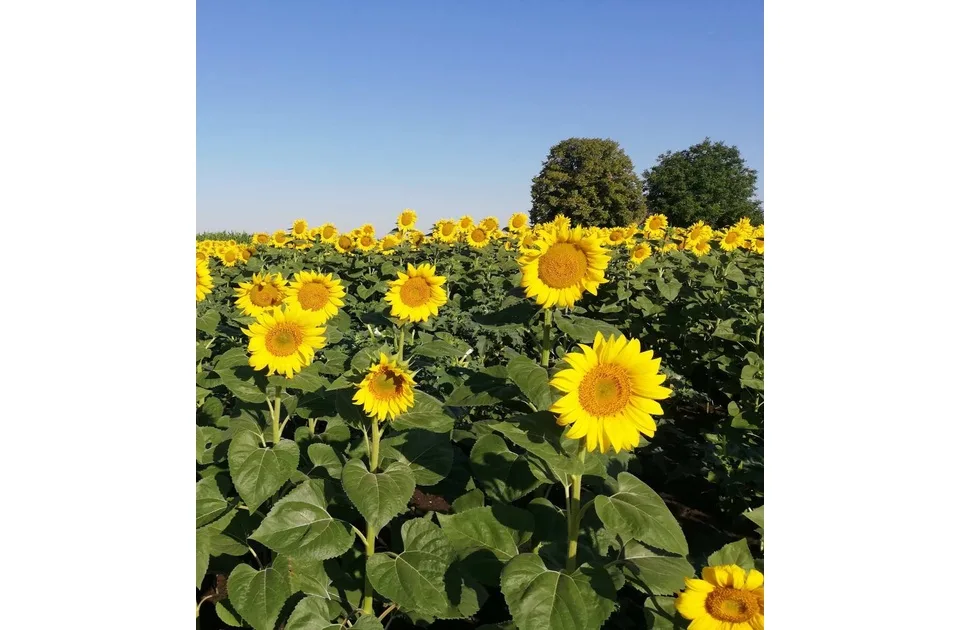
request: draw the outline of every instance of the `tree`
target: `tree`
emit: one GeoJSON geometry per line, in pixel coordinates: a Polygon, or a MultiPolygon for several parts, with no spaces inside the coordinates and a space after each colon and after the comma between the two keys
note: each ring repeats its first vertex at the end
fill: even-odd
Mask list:
{"type": "Polygon", "coordinates": [[[712,142],[707,138],[702,142],[677,153],[669,152],[659,155],[657,164],[643,173],[648,211],[665,214],[672,225],[688,225],[700,220],[714,226],[727,226],[746,216],[755,224],[763,222],[762,202],[755,198],[757,171],[747,167],[736,146],[728,146],[721,142],[712,142]]]}
{"type": "Polygon", "coordinates": [[[536,223],[551,221],[558,213],[567,216],[572,222],[606,227],[626,225],[633,221],[641,222],[646,214],[641,182],[630,159],[616,141],[607,139],[569,138],[552,147],[540,173],[533,179],[531,219],[536,223]]]}

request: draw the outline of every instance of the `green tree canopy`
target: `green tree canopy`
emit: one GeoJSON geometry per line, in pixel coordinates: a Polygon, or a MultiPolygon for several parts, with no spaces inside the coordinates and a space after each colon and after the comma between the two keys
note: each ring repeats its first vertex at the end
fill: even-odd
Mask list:
{"type": "Polygon", "coordinates": [[[626,225],[633,221],[642,221],[646,213],[641,181],[636,173],[632,162],[617,142],[609,139],[583,138],[569,138],[552,147],[540,173],[533,179],[531,219],[536,223],[551,221],[558,213],[570,218],[574,224],[580,223],[606,227],[626,225]]]}
{"type": "Polygon", "coordinates": [[[663,213],[673,225],[688,225],[700,220],[714,226],[730,225],[746,215],[755,224],[763,222],[762,202],[755,198],[757,171],[747,167],[736,146],[728,146],[721,142],[712,142],[708,138],[682,151],[661,154],[656,165],[643,173],[647,205],[650,213],[663,213]]]}

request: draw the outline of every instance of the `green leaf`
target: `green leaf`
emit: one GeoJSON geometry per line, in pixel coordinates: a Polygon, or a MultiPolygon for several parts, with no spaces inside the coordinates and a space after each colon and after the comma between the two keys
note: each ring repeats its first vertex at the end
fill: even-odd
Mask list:
{"type": "Polygon", "coordinates": [[[463,494],[451,503],[455,513],[461,513],[484,506],[484,494],[482,490],[476,488],[463,494]]]}
{"type": "Polygon", "coordinates": [[[510,379],[519,387],[521,391],[531,402],[537,410],[547,411],[554,401],[554,394],[550,386],[547,370],[529,358],[519,355],[510,360],[507,365],[507,371],[510,379]]]}
{"type": "Polygon", "coordinates": [[[221,377],[224,386],[240,400],[250,403],[264,403],[267,399],[265,392],[267,381],[265,373],[253,370],[250,366],[236,366],[238,367],[217,368],[216,373],[221,377]]]}
{"type": "Polygon", "coordinates": [[[196,318],[196,329],[204,332],[211,336],[215,336],[217,326],[220,322],[221,319],[218,311],[211,310],[196,318]]]}
{"type": "Polygon", "coordinates": [[[514,417],[507,420],[490,424],[490,428],[503,435],[513,443],[545,461],[553,471],[558,481],[563,481],[563,475],[584,473],[584,465],[575,456],[579,441],[563,438],[564,427],[557,425],[556,416],[547,410],[532,414],[514,417]]]}
{"type": "Polygon", "coordinates": [[[604,572],[596,572],[589,576],[579,569],[569,574],[547,568],[539,556],[529,553],[516,556],[504,568],[501,580],[501,588],[514,621],[519,630],[598,630],[614,608],[615,591],[608,575],[604,572]]]}
{"type": "Polygon", "coordinates": [[[677,298],[682,287],[682,283],[675,279],[666,282],[661,278],[657,277],[655,281],[658,290],[662,297],[668,302],[669,302],[677,298]]]}
{"type": "Polygon", "coordinates": [[[210,536],[210,532],[203,530],[196,530],[196,588],[199,589],[203,580],[206,575],[210,557],[209,540],[210,536]]]}
{"type": "Polygon", "coordinates": [[[675,597],[648,597],[644,603],[644,616],[648,630],[682,630],[688,627],[689,622],[682,617],[675,609],[675,597]]]}
{"type": "Polygon", "coordinates": [[[724,271],[724,277],[738,284],[746,284],[748,283],[747,279],[740,268],[736,264],[735,262],[730,262],[726,267],[724,271]]]}
{"type": "Polygon", "coordinates": [[[300,453],[299,449],[293,441],[283,439],[277,444],[267,448],[262,447],[256,434],[250,431],[241,431],[231,439],[228,451],[228,461],[232,481],[242,499],[251,512],[257,509],[262,503],[275,494],[297,469],[300,453]]]}
{"type": "Polygon", "coordinates": [[[477,483],[489,496],[501,502],[509,503],[519,499],[531,492],[544,481],[535,475],[529,460],[510,451],[502,438],[494,434],[488,434],[478,439],[471,450],[470,457],[471,468],[477,483]]]}
{"type": "Polygon", "coordinates": [[[760,507],[744,512],[744,516],[748,519],[754,523],[763,531],[764,525],[764,507],[762,504],[760,507]]]}
{"type": "Polygon", "coordinates": [[[247,622],[256,630],[273,630],[284,603],[291,594],[286,571],[270,568],[258,571],[246,564],[239,564],[230,574],[227,585],[230,603],[243,618],[247,622]]]}
{"type": "Polygon", "coordinates": [[[240,616],[227,601],[221,601],[216,603],[215,610],[220,620],[232,627],[243,627],[243,622],[240,616]]]}
{"type": "Polygon", "coordinates": [[[336,629],[341,628],[340,624],[329,624],[331,620],[339,614],[339,607],[331,601],[315,595],[310,595],[299,601],[287,621],[284,630],[316,630],[329,627],[336,629]]]}
{"type": "Polygon", "coordinates": [[[337,591],[332,586],[332,580],[328,575],[323,561],[304,556],[295,557],[281,554],[274,559],[273,566],[279,570],[286,566],[290,580],[291,592],[302,592],[309,595],[315,595],[325,599],[338,599],[337,591]]]}
{"type": "Polygon", "coordinates": [[[466,572],[484,584],[494,586],[498,585],[503,564],[519,553],[520,530],[532,533],[534,526],[533,516],[529,512],[512,506],[499,505],[492,507],[483,507],[472,509],[465,513],[449,515],[437,514],[438,519],[443,532],[463,561],[466,572]]]}
{"type": "Polygon", "coordinates": [[[614,326],[606,322],[570,314],[561,314],[558,310],[553,320],[559,329],[575,341],[583,343],[592,343],[598,331],[605,337],[614,336],[622,336],[621,332],[614,326]]]}
{"type": "Polygon", "coordinates": [[[748,571],[755,568],[754,560],[750,551],[746,539],[742,539],[728,544],[709,556],[707,564],[710,566],[729,565],[737,565],[748,571]]]}
{"type": "Polygon", "coordinates": [[[355,536],[349,525],[330,516],[327,511],[322,481],[310,480],[299,485],[275,504],[257,529],[250,537],[260,542],[275,552],[318,560],[336,557],[344,553],[353,543],[355,536]]]}
{"type": "Polygon", "coordinates": [[[454,419],[444,411],[443,404],[435,398],[418,390],[414,390],[414,406],[406,412],[397,416],[390,424],[399,431],[410,429],[420,429],[437,433],[448,433],[453,430],[454,419]]]}
{"type": "Polygon", "coordinates": [[[628,566],[633,570],[627,572],[627,580],[643,592],[655,595],[671,595],[685,588],[684,577],[694,577],[695,572],[694,568],[685,558],[665,556],[644,544],[634,541],[629,541],[625,547],[624,559],[629,561],[628,566]]]}
{"type": "Polygon", "coordinates": [[[595,500],[596,511],[605,527],[625,538],[637,539],[657,549],[683,556],[687,555],[689,550],[686,540],[678,523],[663,501],[657,493],[630,473],[622,472],[617,476],[617,493],[610,497],[597,496],[595,500]]]}
{"type": "Polygon", "coordinates": [[[377,532],[394,517],[403,512],[413,494],[415,486],[415,477],[409,466],[401,462],[395,462],[389,465],[385,471],[374,474],[369,471],[363,461],[352,458],[344,467],[342,473],[342,483],[347,496],[377,532]]]}
{"type": "Polygon", "coordinates": [[[228,511],[231,506],[223,494],[220,487],[224,482],[222,476],[214,476],[201,479],[196,485],[196,528],[201,527],[218,519],[228,511]]]}
{"type": "Polygon", "coordinates": [[[403,432],[382,442],[382,446],[390,447],[399,455],[398,460],[408,464],[414,475],[416,483],[421,486],[430,486],[439,482],[449,474],[453,461],[453,451],[450,435],[446,433],[435,433],[424,430],[415,429],[403,432]]]}
{"type": "Polygon", "coordinates": [[[307,451],[308,457],[314,468],[321,468],[325,470],[332,479],[340,479],[343,465],[339,457],[333,447],[328,444],[322,443],[313,443],[308,446],[307,451]]]}
{"type": "Polygon", "coordinates": [[[461,357],[465,352],[447,342],[437,339],[416,345],[409,356],[420,356],[430,358],[444,358],[442,357],[457,359],[461,357]]]}

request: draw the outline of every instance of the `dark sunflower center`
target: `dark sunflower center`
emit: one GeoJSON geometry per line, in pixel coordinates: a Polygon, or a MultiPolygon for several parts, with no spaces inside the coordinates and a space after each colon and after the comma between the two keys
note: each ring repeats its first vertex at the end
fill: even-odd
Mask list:
{"type": "Polygon", "coordinates": [[[265,334],[265,345],[267,349],[272,355],[281,357],[291,355],[295,353],[303,340],[303,332],[300,327],[294,325],[286,322],[278,324],[265,334]]]}
{"type": "Polygon", "coordinates": [[[622,411],[628,404],[631,392],[630,384],[627,372],[622,366],[608,364],[596,366],[585,375],[578,388],[578,399],[581,406],[588,412],[595,416],[610,416],[622,411]]]}
{"type": "Polygon", "coordinates": [[[428,282],[423,278],[418,276],[409,278],[400,288],[400,297],[404,304],[411,307],[418,307],[428,302],[431,295],[431,288],[428,282]]]}
{"type": "Polygon", "coordinates": [[[278,289],[273,284],[255,284],[251,289],[249,294],[250,300],[254,305],[263,308],[270,307],[278,305],[282,301],[282,297],[278,289]]]}
{"type": "Polygon", "coordinates": [[[573,244],[569,243],[555,243],[539,258],[538,276],[548,287],[560,289],[576,286],[584,278],[587,268],[587,258],[585,253],[573,244]]]}
{"type": "Polygon", "coordinates": [[[327,287],[321,282],[310,282],[303,285],[298,292],[298,300],[303,308],[308,310],[317,311],[321,310],[329,304],[330,293],[327,287]]]}
{"type": "Polygon", "coordinates": [[[759,610],[759,605],[756,597],[752,592],[720,587],[708,594],[705,603],[706,610],[715,619],[728,622],[743,622],[752,618],[759,610]]]}

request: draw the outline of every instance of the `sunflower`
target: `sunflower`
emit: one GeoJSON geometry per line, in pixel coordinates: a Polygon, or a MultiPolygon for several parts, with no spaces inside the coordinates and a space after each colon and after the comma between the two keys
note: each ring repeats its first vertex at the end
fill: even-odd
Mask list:
{"type": "Polygon", "coordinates": [[[378,241],[374,235],[363,233],[357,240],[356,245],[359,250],[367,252],[376,248],[378,241]]]}
{"type": "Polygon", "coordinates": [[[283,230],[279,230],[274,233],[272,239],[272,243],[274,247],[284,247],[289,239],[289,235],[283,230]]]}
{"type": "Polygon", "coordinates": [[[647,217],[644,223],[644,227],[643,228],[645,232],[657,232],[664,231],[668,226],[668,221],[666,216],[662,214],[655,214],[647,217]]]}
{"type": "Polygon", "coordinates": [[[468,230],[473,227],[474,223],[473,218],[469,215],[464,215],[459,219],[458,224],[459,228],[463,231],[468,230]]]}
{"type": "Polygon", "coordinates": [[[436,275],[436,268],[427,262],[417,267],[408,263],[407,268],[407,273],[398,272],[398,279],[390,282],[388,292],[385,299],[391,306],[391,316],[397,317],[403,320],[412,322],[425,321],[430,317],[438,314],[439,307],[443,306],[447,301],[446,292],[440,287],[445,283],[446,277],[436,275]]]}
{"type": "Polygon", "coordinates": [[[319,313],[321,317],[318,323],[323,324],[337,313],[344,303],[343,299],[346,293],[340,281],[333,278],[331,274],[323,275],[319,273],[310,271],[303,271],[295,274],[294,279],[287,290],[287,296],[284,301],[305,310],[319,313]]]}
{"type": "Polygon", "coordinates": [[[757,238],[753,240],[751,247],[751,251],[758,254],[763,255],[764,251],[764,238],[757,238]]]}
{"type": "Polygon", "coordinates": [[[218,252],[218,257],[225,266],[231,267],[236,265],[241,260],[239,248],[235,246],[227,246],[218,252]]]}
{"type": "Polygon", "coordinates": [[[492,232],[496,230],[499,226],[499,221],[496,217],[492,216],[488,216],[480,221],[479,226],[488,232],[492,232]]]}
{"type": "Polygon", "coordinates": [[[581,226],[573,229],[561,228],[552,233],[545,233],[534,243],[534,247],[525,251],[518,260],[522,273],[521,286],[526,289],[526,296],[535,299],[537,303],[546,308],[556,305],[570,309],[586,290],[596,295],[598,286],[605,282],[604,273],[610,258],[596,237],[584,236],[581,226]]]}
{"type": "Polygon", "coordinates": [[[309,229],[308,222],[304,219],[297,219],[292,223],[291,234],[292,238],[297,239],[308,239],[309,229]]]}
{"type": "Polygon", "coordinates": [[[372,237],[375,236],[375,229],[373,225],[368,223],[362,225],[359,229],[359,233],[362,235],[368,235],[372,237]]]}
{"type": "Polygon", "coordinates": [[[521,249],[528,249],[533,248],[538,237],[536,232],[532,230],[528,230],[522,234],[518,247],[521,249]]]}
{"type": "Polygon", "coordinates": [[[550,384],[566,394],[549,409],[558,415],[557,422],[562,426],[571,425],[566,437],[577,439],[584,438],[587,450],[600,452],[628,450],[638,447],[640,433],[652,438],[657,428],[650,414],[662,414],[663,410],[657,400],[667,398],[672,391],[661,385],[667,377],[658,373],[661,359],[654,359],[652,349],[642,353],[639,340],[613,335],[605,339],[598,331],[592,346],[580,343],[581,352],[567,353],[564,359],[570,367],[557,373],[550,384]]]}
{"type": "Polygon", "coordinates": [[[748,572],[736,565],[707,566],[702,572],[703,579],[685,578],[686,589],[680,593],[676,601],[676,609],[685,619],[692,620],[690,627],[699,630],[764,630],[764,579],[762,573],[753,569],[748,572]]]}
{"type": "Polygon", "coordinates": [[[569,229],[571,226],[571,220],[563,214],[559,214],[554,217],[553,221],[545,226],[550,226],[556,229],[569,229]]]}
{"type": "Polygon", "coordinates": [[[732,227],[736,228],[742,235],[743,233],[745,239],[749,239],[753,237],[754,229],[749,218],[743,217],[732,227]]]}
{"type": "Polygon", "coordinates": [[[252,247],[244,246],[240,246],[237,248],[239,253],[241,261],[245,263],[250,259],[253,253],[252,247]]]}
{"type": "Polygon", "coordinates": [[[251,243],[256,246],[265,246],[269,244],[271,239],[270,235],[266,233],[258,232],[259,233],[254,233],[251,239],[251,243]]]}
{"type": "Polygon", "coordinates": [[[349,253],[355,249],[356,245],[355,239],[348,234],[341,233],[337,238],[335,242],[335,249],[341,253],[349,253]]]}
{"type": "Polygon", "coordinates": [[[333,243],[336,241],[338,233],[333,223],[324,223],[319,229],[319,235],[322,241],[328,243],[333,243]]]}
{"type": "Polygon", "coordinates": [[[366,414],[381,421],[389,416],[391,420],[414,405],[414,374],[408,370],[406,364],[396,362],[381,352],[379,361],[371,366],[353,398],[354,403],[362,405],[366,414]]]}
{"type": "Polygon", "coordinates": [[[524,213],[516,213],[511,216],[507,226],[510,231],[516,233],[521,232],[527,228],[529,220],[527,215],[524,213]]]}
{"type": "Polygon", "coordinates": [[[627,232],[624,228],[613,228],[609,230],[606,239],[607,243],[611,246],[617,246],[623,244],[628,237],[627,232]]]}
{"type": "Polygon", "coordinates": [[[465,239],[470,246],[476,248],[482,248],[490,243],[490,234],[480,226],[474,226],[465,231],[465,239]]]}
{"type": "Polygon", "coordinates": [[[705,255],[711,251],[711,246],[709,240],[699,240],[692,244],[689,248],[697,258],[701,257],[705,255]]]}
{"type": "Polygon", "coordinates": [[[758,239],[764,239],[764,224],[761,224],[753,229],[753,238],[758,239]]]}
{"type": "Polygon", "coordinates": [[[691,242],[708,241],[713,237],[713,229],[702,221],[699,221],[689,227],[687,233],[687,237],[691,242]]]}
{"type": "Polygon", "coordinates": [[[196,252],[196,259],[198,262],[201,261],[207,261],[209,257],[204,251],[198,249],[196,252]]]}
{"type": "Polygon", "coordinates": [[[662,253],[667,253],[673,251],[678,250],[678,244],[674,242],[669,242],[660,247],[659,250],[662,253]]]}
{"type": "Polygon", "coordinates": [[[255,273],[249,282],[241,282],[235,290],[237,307],[241,309],[245,315],[256,317],[265,311],[273,309],[281,304],[287,296],[287,284],[280,274],[263,274],[255,273]]]}
{"type": "Polygon", "coordinates": [[[720,246],[723,251],[734,251],[744,243],[745,239],[744,234],[734,227],[731,227],[725,231],[720,233],[720,246]]]}
{"type": "Polygon", "coordinates": [[[441,241],[445,243],[453,243],[457,241],[459,231],[457,225],[454,221],[445,219],[438,222],[434,229],[433,234],[441,241]]]}
{"type": "Polygon", "coordinates": [[[207,260],[196,260],[196,301],[199,302],[204,300],[207,294],[211,292],[214,287],[207,260]]]}
{"type": "Polygon", "coordinates": [[[400,231],[403,232],[413,228],[417,220],[417,213],[413,210],[408,208],[402,211],[397,220],[397,225],[400,231]]]}
{"type": "Polygon", "coordinates": [[[416,249],[425,242],[426,237],[423,232],[415,229],[406,231],[404,235],[413,248],[416,249]]]}
{"type": "Polygon", "coordinates": [[[402,235],[388,234],[381,239],[378,244],[378,247],[381,252],[385,254],[391,254],[401,242],[402,235]]]}
{"type": "Polygon", "coordinates": [[[249,365],[258,370],[267,369],[268,375],[278,373],[292,379],[294,374],[312,363],[316,350],[322,348],[325,343],[325,329],[320,325],[321,313],[301,309],[294,305],[289,305],[285,310],[277,309],[260,313],[255,323],[243,331],[249,338],[248,350],[250,354],[249,365]]]}
{"type": "Polygon", "coordinates": [[[652,251],[651,246],[644,241],[631,250],[631,261],[637,264],[641,263],[652,255],[652,251]]]}

